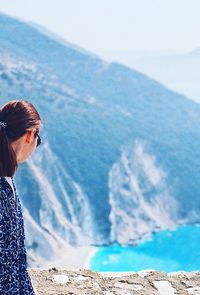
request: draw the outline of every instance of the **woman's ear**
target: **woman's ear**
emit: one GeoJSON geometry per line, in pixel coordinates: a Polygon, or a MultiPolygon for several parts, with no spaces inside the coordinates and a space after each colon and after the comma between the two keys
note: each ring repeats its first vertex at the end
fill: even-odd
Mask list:
{"type": "Polygon", "coordinates": [[[27,131],[25,139],[25,142],[30,143],[31,132],[33,131],[27,131]]]}
{"type": "Polygon", "coordinates": [[[37,130],[38,129],[34,128],[30,130],[27,130],[25,138],[25,142],[30,143],[31,140],[32,142],[31,136],[34,140],[34,135],[37,130]]]}

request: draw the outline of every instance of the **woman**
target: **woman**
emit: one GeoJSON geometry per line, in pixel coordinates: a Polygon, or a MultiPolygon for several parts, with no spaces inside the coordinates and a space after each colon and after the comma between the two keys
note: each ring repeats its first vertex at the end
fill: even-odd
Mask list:
{"type": "Polygon", "coordinates": [[[41,142],[39,135],[39,130],[42,125],[40,116],[35,108],[30,102],[23,100],[12,100],[0,108],[0,295],[33,295],[38,294],[31,282],[27,269],[27,258],[25,244],[24,224],[21,205],[16,188],[13,176],[14,176],[18,168],[18,164],[24,162],[41,142]]]}

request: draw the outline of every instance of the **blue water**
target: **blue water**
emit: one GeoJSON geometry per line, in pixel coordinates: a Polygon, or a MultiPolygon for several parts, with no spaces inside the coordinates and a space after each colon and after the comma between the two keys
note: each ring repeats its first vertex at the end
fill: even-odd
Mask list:
{"type": "Polygon", "coordinates": [[[91,259],[90,264],[90,269],[94,271],[137,271],[147,269],[153,269],[167,272],[178,271],[182,270],[187,271],[200,270],[200,224],[192,225],[180,225],[175,231],[165,230],[153,234],[152,238],[135,246],[122,246],[115,244],[108,246],[99,247],[99,249],[91,259]]]}

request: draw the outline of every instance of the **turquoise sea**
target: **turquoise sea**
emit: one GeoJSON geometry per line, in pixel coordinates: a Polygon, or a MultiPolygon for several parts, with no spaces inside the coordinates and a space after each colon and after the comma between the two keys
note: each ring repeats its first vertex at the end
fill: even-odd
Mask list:
{"type": "Polygon", "coordinates": [[[112,244],[114,245],[100,247],[90,261],[90,269],[94,271],[137,271],[147,269],[161,270],[166,272],[179,271],[181,270],[186,271],[200,270],[200,224],[194,224],[190,225],[181,225],[175,230],[165,230],[152,234],[152,238],[135,246],[121,246],[117,244],[112,244]]]}

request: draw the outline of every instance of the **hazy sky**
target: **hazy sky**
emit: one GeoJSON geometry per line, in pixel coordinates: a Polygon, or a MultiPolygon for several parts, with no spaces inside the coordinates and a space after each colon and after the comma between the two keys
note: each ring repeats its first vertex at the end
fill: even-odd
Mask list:
{"type": "Polygon", "coordinates": [[[0,0],[0,11],[17,17],[27,21],[32,21],[43,25],[52,31],[58,34],[68,41],[69,41],[96,53],[104,57],[109,57],[126,54],[133,51],[141,53],[144,51],[158,50],[159,51],[165,50],[189,51],[200,46],[200,0],[0,0]]]}

